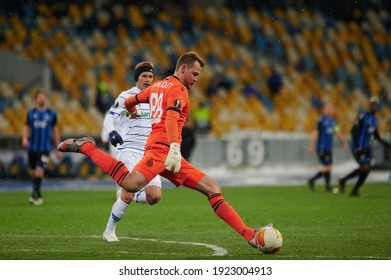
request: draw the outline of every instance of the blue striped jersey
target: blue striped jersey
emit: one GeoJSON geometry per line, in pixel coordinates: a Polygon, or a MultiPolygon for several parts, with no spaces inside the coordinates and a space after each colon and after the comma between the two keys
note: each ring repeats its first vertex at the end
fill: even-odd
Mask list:
{"type": "Polygon", "coordinates": [[[351,131],[352,143],[351,143],[353,148],[370,149],[370,142],[373,135],[376,129],[378,121],[376,116],[370,112],[367,112],[360,114],[358,118],[351,131]]]}
{"type": "Polygon", "coordinates": [[[338,128],[336,121],[334,118],[325,116],[321,116],[317,124],[318,135],[317,146],[317,151],[331,151],[332,149],[333,140],[334,132],[336,132],[338,128]]]}
{"type": "Polygon", "coordinates": [[[30,128],[31,131],[28,150],[30,151],[43,152],[50,152],[51,148],[52,129],[57,125],[57,116],[55,111],[49,108],[44,109],[46,110],[41,111],[37,108],[33,108],[28,111],[26,123],[30,128]]]}

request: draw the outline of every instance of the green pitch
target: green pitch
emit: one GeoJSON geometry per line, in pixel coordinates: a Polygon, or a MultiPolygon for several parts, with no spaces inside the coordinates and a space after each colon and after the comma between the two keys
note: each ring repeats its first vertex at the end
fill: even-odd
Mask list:
{"type": "MultiPolygon", "coordinates": [[[[237,211],[248,226],[258,227],[271,222],[281,231],[284,239],[283,249],[275,255],[265,255],[249,246],[246,241],[214,214],[207,200],[203,195],[182,187],[178,189],[164,189],[162,201],[158,205],[151,206],[131,204],[117,229],[117,234],[121,241],[117,243],[104,243],[101,238],[115,195],[114,190],[90,191],[44,191],[45,203],[41,206],[32,206],[27,203],[29,192],[0,192],[0,259],[37,259],[56,260],[73,259],[77,260],[146,259],[181,259],[186,260],[209,259],[222,260],[226,259],[257,260],[319,260],[363,259],[368,260],[391,260],[391,193],[390,184],[386,183],[368,184],[363,187],[361,198],[351,198],[347,195],[325,193],[322,186],[317,186],[316,191],[312,194],[306,186],[288,187],[247,187],[223,188],[224,197],[237,211]]],[[[352,186],[348,185],[346,190],[350,191],[352,186]]]]}

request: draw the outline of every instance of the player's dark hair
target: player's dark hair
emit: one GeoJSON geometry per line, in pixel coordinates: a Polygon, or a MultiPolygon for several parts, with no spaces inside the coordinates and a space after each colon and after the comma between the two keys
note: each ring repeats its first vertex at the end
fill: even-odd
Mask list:
{"type": "Polygon", "coordinates": [[[135,73],[134,78],[136,82],[138,81],[138,77],[144,72],[149,72],[153,74],[154,72],[154,65],[150,62],[140,62],[142,63],[138,63],[135,68],[135,73]]]}
{"type": "Polygon", "coordinates": [[[176,71],[183,65],[188,65],[186,66],[190,68],[194,65],[195,61],[198,61],[200,63],[201,67],[204,67],[205,63],[205,61],[195,52],[189,52],[185,53],[178,59],[175,71],[176,71]]]}

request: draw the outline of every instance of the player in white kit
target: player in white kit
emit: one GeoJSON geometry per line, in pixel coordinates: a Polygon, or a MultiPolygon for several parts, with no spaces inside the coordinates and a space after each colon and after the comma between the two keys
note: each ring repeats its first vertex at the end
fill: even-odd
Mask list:
{"type": "MultiPolygon", "coordinates": [[[[103,124],[104,128],[109,134],[109,140],[112,145],[116,147],[116,158],[124,163],[130,172],[143,156],[144,152],[144,147],[151,130],[150,108],[148,103],[139,103],[137,110],[137,116],[130,116],[124,105],[124,101],[131,95],[135,95],[151,85],[154,77],[154,67],[152,63],[148,62],[141,62],[135,66],[135,78],[136,86],[128,90],[121,92],[105,117],[103,124]]],[[[117,194],[117,200],[114,204],[105,230],[103,234],[103,240],[110,242],[115,242],[119,241],[115,232],[117,223],[120,221],[131,201],[152,205],[160,201],[162,195],[160,175],[158,175],[142,189],[138,192],[134,194],[127,191],[119,187],[117,194]]]]}

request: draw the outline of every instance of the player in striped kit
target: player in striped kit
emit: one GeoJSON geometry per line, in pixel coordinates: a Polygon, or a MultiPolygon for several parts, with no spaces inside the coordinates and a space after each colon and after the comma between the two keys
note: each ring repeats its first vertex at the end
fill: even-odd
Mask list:
{"type": "Polygon", "coordinates": [[[323,167],[307,181],[311,191],[314,191],[314,186],[317,179],[324,177],[325,179],[325,189],[327,192],[331,192],[330,181],[333,159],[332,156],[332,148],[334,136],[335,134],[345,150],[348,151],[348,145],[342,134],[339,129],[339,127],[333,115],[333,105],[330,103],[324,103],[322,110],[322,115],[318,121],[316,127],[311,134],[310,144],[308,150],[308,154],[314,154],[315,144],[316,142],[316,150],[319,160],[323,167]]]}
{"type": "MultiPolygon", "coordinates": [[[[45,170],[46,166],[49,161],[49,155],[52,147],[51,144],[52,136],[56,145],[60,144],[60,135],[57,120],[56,112],[52,109],[48,108],[48,100],[46,92],[42,89],[38,89],[34,95],[35,107],[30,109],[28,112],[26,122],[23,128],[22,135],[22,146],[28,150],[28,170],[29,174],[32,179],[32,195],[29,199],[30,203],[34,205],[41,205],[43,202],[41,191],[41,184],[45,174],[45,170]]],[[[61,153],[56,152],[58,158],[61,158],[61,153]]]]}
{"type": "Polygon", "coordinates": [[[378,110],[378,99],[375,97],[370,98],[369,110],[359,115],[357,120],[351,130],[351,150],[356,161],[360,166],[338,180],[339,191],[344,194],[345,185],[348,180],[358,176],[356,184],[350,194],[350,196],[355,197],[359,196],[359,190],[366,180],[371,170],[372,152],[371,141],[373,136],[386,147],[391,148],[391,144],[385,141],[381,138],[377,127],[378,121],[376,114],[378,110]]]}
{"type": "MultiPolygon", "coordinates": [[[[141,62],[135,66],[135,79],[136,85],[128,90],[121,92],[105,117],[103,124],[104,128],[109,134],[109,139],[111,143],[116,149],[116,158],[124,163],[129,170],[133,170],[134,166],[140,161],[144,153],[144,147],[151,130],[150,107],[148,103],[139,104],[137,116],[133,117],[127,113],[124,103],[127,98],[140,92],[152,84],[154,76],[154,67],[152,63],[148,62],[141,62]]],[[[117,193],[117,199],[112,208],[106,228],[103,234],[103,240],[110,242],[115,242],[119,241],[115,232],[117,224],[121,219],[130,203],[133,201],[140,203],[152,205],[159,202],[162,194],[161,189],[161,180],[159,175],[154,178],[143,188],[134,194],[119,187],[117,193]]]]}

